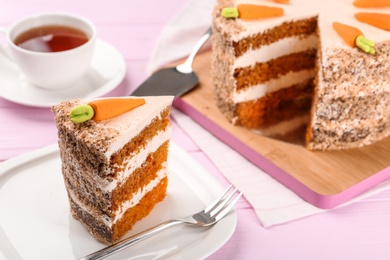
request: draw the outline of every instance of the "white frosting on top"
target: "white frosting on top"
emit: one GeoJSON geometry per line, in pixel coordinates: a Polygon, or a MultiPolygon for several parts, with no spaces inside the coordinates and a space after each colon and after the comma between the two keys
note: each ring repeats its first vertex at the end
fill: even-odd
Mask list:
{"type": "Polygon", "coordinates": [[[128,112],[111,119],[103,121],[99,124],[104,124],[106,127],[114,129],[120,132],[110,145],[105,155],[109,159],[111,155],[120,149],[130,140],[141,132],[151,121],[157,115],[172,104],[173,96],[154,96],[152,97],[141,97],[145,99],[146,103],[128,112]]]}
{"type": "Polygon", "coordinates": [[[291,0],[289,4],[280,4],[267,0],[237,0],[236,5],[243,3],[280,7],[284,9],[284,15],[280,17],[269,18],[250,21],[245,21],[241,19],[237,19],[238,24],[239,22],[246,30],[234,36],[233,40],[237,41],[242,38],[272,28],[285,22],[299,20],[312,17],[318,17],[318,25],[320,29],[321,44],[324,49],[330,46],[341,46],[350,48],[336,32],[333,28],[332,23],[338,22],[355,27],[362,31],[367,38],[377,42],[390,39],[390,32],[361,22],[354,18],[354,14],[358,12],[372,12],[390,14],[390,8],[358,8],[353,5],[353,0],[291,0]]]}

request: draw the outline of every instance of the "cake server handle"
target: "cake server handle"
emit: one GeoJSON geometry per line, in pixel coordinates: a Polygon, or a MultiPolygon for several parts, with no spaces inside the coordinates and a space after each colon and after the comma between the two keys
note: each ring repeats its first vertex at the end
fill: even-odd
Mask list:
{"type": "Polygon", "coordinates": [[[193,70],[192,65],[195,58],[195,57],[204,44],[205,44],[212,34],[212,29],[211,27],[207,29],[207,30],[198,41],[194,47],[193,48],[190,54],[185,61],[185,62],[176,66],[177,71],[182,72],[180,73],[187,74],[193,72],[193,70]]]}
{"type": "Polygon", "coordinates": [[[98,251],[97,251],[82,258],[79,260],[94,260],[103,259],[116,253],[130,246],[142,241],[163,231],[171,227],[175,226],[179,224],[183,224],[183,221],[178,219],[172,219],[174,220],[169,220],[161,223],[137,234],[133,236],[115,243],[98,251]]]}

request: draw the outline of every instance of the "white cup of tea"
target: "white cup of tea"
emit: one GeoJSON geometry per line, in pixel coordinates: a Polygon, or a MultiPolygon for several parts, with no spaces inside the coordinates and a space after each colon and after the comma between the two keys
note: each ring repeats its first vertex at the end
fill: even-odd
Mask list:
{"type": "Polygon", "coordinates": [[[45,89],[56,90],[70,87],[83,77],[89,68],[92,60],[96,38],[96,29],[93,23],[87,19],[77,15],[65,13],[41,13],[26,17],[14,23],[5,30],[6,38],[6,47],[10,54],[12,60],[20,70],[22,74],[28,81],[34,85],[45,89]]]}

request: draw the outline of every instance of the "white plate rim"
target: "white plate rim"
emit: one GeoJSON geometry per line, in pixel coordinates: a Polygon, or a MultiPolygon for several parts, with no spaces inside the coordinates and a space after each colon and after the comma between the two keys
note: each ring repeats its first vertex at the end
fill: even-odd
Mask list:
{"type": "MultiPolygon", "coordinates": [[[[176,173],[179,172],[186,183],[191,183],[195,181],[200,182],[204,185],[209,193],[201,193],[205,200],[213,201],[215,197],[221,193],[223,189],[216,179],[212,176],[200,165],[184,150],[177,145],[171,142],[169,156],[169,169],[176,173]]],[[[210,230],[205,237],[204,241],[182,251],[169,259],[202,259],[211,255],[226,243],[234,233],[237,222],[237,213],[234,208],[231,213],[214,226],[210,230]],[[216,227],[220,233],[213,232],[216,227]]],[[[19,167],[31,163],[44,163],[47,157],[51,158],[54,156],[59,157],[58,144],[54,144],[10,159],[4,162],[0,163],[0,180],[5,176],[12,177],[19,167]]]]}
{"type": "MultiPolygon", "coordinates": [[[[33,100],[29,100],[29,96],[21,94],[23,87],[18,84],[16,84],[17,89],[13,91],[9,91],[10,87],[15,87],[15,85],[3,87],[3,90],[0,89],[0,97],[17,104],[43,108],[52,106],[66,100],[78,98],[94,98],[103,96],[116,88],[123,80],[126,74],[126,63],[122,54],[113,46],[107,42],[101,39],[96,39],[96,49],[103,49],[106,51],[96,51],[93,56],[96,60],[104,56],[112,60],[106,60],[104,61],[110,63],[114,62],[118,71],[103,84],[98,86],[90,92],[81,96],[77,96],[73,93],[71,94],[64,90],[59,90],[57,95],[58,97],[52,99],[43,97],[41,99],[33,100]],[[111,55],[107,55],[108,51],[111,55]]],[[[12,62],[6,60],[9,58],[1,57],[4,63],[8,63],[15,71],[19,71],[12,62]]],[[[29,89],[33,92],[36,91],[36,93],[47,93],[49,96],[51,91],[37,88],[36,90],[29,89]]],[[[95,69],[99,67],[97,63],[92,60],[91,69],[95,69]]],[[[0,53],[0,56],[5,54],[0,53]]],[[[102,70],[97,72],[103,72],[102,70]]]]}

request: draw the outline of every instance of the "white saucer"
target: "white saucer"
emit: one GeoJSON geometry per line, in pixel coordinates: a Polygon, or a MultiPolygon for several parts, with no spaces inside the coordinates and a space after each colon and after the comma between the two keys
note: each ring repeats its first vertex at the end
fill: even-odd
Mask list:
{"type": "Polygon", "coordinates": [[[58,90],[46,90],[33,85],[26,80],[12,61],[0,54],[0,97],[19,104],[37,107],[50,107],[63,101],[81,98],[92,98],[102,96],[115,88],[120,84],[124,77],[126,72],[126,65],[123,56],[111,45],[101,40],[97,40],[95,53],[90,68],[84,77],[80,81],[70,88],[58,90]]]}

